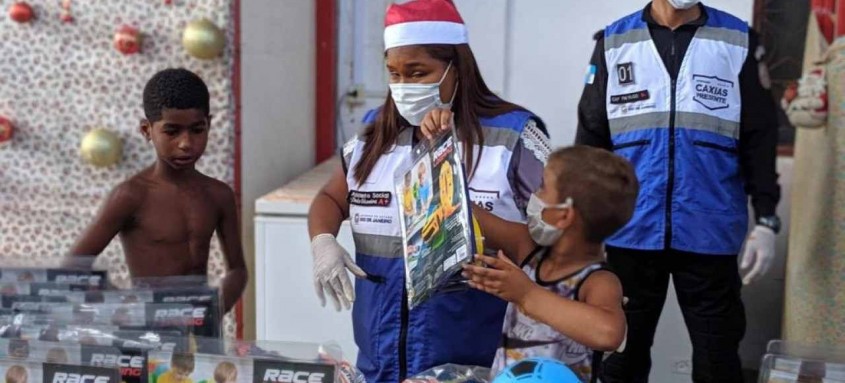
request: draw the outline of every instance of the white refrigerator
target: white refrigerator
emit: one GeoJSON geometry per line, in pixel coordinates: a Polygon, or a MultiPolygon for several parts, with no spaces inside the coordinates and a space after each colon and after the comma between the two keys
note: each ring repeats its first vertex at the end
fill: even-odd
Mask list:
{"type": "MultiPolygon", "coordinates": [[[[256,203],[255,234],[256,322],[257,339],[266,340],[321,343],[334,342],[341,346],[344,358],[354,364],[357,357],[357,348],[354,341],[350,311],[337,312],[329,299],[325,308],[321,307],[315,291],[312,276],[312,259],[309,236],[307,230],[307,212],[313,198],[339,164],[339,160],[333,159],[316,167],[283,187],[258,199],[256,203]]],[[[348,223],[344,223],[338,236],[339,241],[350,253],[354,253],[354,247],[348,223]]]]}

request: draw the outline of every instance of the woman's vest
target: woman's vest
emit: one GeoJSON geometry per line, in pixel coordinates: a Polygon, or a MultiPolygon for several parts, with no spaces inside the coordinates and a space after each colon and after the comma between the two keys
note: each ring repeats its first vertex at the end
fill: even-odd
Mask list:
{"type": "MultiPolygon", "coordinates": [[[[412,310],[408,310],[405,289],[405,276],[402,245],[399,198],[395,195],[394,178],[397,169],[407,169],[410,164],[414,129],[405,129],[400,134],[394,147],[380,158],[367,179],[359,185],[352,174],[362,155],[364,141],[356,138],[346,144],[343,151],[348,185],[349,216],[353,234],[357,264],[368,273],[383,278],[381,282],[360,279],[356,280],[356,298],[352,313],[354,334],[359,350],[358,365],[369,382],[394,382],[440,364],[491,365],[501,332],[506,302],[475,289],[437,294],[412,310]]],[[[516,204],[508,171],[514,149],[518,144],[523,128],[529,119],[541,120],[529,112],[514,111],[494,118],[480,120],[484,133],[484,147],[475,172],[469,183],[470,197],[476,204],[489,206],[491,212],[504,219],[524,222],[524,212],[516,204]]],[[[372,110],[365,117],[365,124],[373,123],[379,110],[372,110]]],[[[477,145],[474,151],[476,157],[479,150],[477,145]]]]}

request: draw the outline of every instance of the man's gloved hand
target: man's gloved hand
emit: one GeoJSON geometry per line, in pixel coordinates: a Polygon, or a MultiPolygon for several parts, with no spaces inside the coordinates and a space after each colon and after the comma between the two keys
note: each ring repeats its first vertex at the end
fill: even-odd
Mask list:
{"type": "Polygon", "coordinates": [[[741,269],[744,270],[750,269],[743,278],[743,284],[748,285],[755,281],[768,272],[774,260],[775,254],[775,242],[776,234],[771,228],[761,225],[757,225],[751,232],[746,240],[744,252],[741,263],[741,269]]]}
{"type": "Polygon", "coordinates": [[[348,269],[356,276],[364,278],[367,274],[357,265],[349,254],[337,241],[333,235],[326,233],[315,236],[312,240],[311,244],[314,261],[313,272],[315,289],[323,307],[326,305],[325,293],[333,300],[337,312],[341,310],[341,304],[348,310],[355,298],[353,285],[346,271],[348,269]]]}

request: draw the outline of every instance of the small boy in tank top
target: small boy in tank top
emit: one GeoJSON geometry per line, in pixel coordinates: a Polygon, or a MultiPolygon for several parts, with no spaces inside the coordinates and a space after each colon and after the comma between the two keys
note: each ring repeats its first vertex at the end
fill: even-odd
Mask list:
{"type": "Polygon", "coordinates": [[[485,236],[486,246],[499,249],[498,257],[477,256],[487,267],[467,265],[464,272],[471,287],[493,294],[509,302],[503,328],[502,340],[494,361],[493,372],[494,376],[506,366],[528,357],[547,357],[559,360],[566,364],[585,382],[596,382],[602,352],[616,350],[623,342],[626,330],[621,283],[617,277],[605,267],[602,244],[605,239],[623,227],[632,216],[638,192],[638,182],[632,166],[623,158],[601,149],[579,145],[558,150],[550,155],[544,171],[543,186],[530,198],[527,209],[527,225],[502,220],[479,208],[473,210],[485,236]]]}

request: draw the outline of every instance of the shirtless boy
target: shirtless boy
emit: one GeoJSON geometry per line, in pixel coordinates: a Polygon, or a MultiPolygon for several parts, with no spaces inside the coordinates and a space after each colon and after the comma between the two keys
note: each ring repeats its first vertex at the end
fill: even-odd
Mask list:
{"type": "Polygon", "coordinates": [[[206,85],[196,74],[184,69],[166,69],[153,76],[144,87],[143,98],[145,116],[140,125],[141,135],[156,148],[157,159],[154,164],[115,187],[107,198],[99,213],[72,248],[71,256],[98,256],[115,236],[119,235],[132,277],[147,277],[206,274],[211,239],[216,229],[229,268],[222,282],[224,308],[228,312],[240,297],[246,285],[248,277],[242,251],[238,218],[234,193],[227,184],[204,175],[194,168],[206,147],[211,118],[209,111],[209,94],[206,85]]]}

